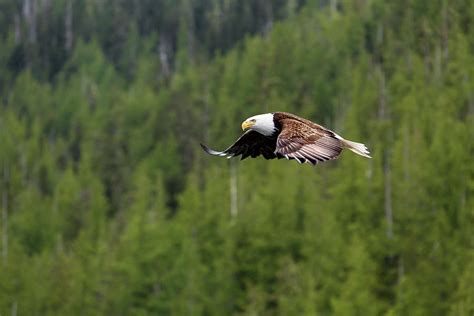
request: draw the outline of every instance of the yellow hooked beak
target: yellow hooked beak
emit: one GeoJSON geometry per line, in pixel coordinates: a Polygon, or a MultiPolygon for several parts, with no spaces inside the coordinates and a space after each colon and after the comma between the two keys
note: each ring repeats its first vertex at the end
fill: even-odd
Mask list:
{"type": "Polygon", "coordinates": [[[244,131],[251,127],[255,125],[255,122],[253,121],[247,120],[249,121],[244,121],[241,126],[243,131],[244,131]]]}

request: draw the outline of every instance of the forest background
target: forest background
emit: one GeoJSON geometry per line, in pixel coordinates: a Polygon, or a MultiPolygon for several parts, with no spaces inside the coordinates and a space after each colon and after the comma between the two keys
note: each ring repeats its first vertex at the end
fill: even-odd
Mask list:
{"type": "Polygon", "coordinates": [[[287,0],[203,1],[0,0],[0,315],[474,315],[474,2],[469,0],[287,0]],[[200,141],[222,150],[240,134],[240,123],[249,116],[272,111],[289,111],[323,124],[347,138],[366,143],[373,154],[371,161],[347,152],[338,160],[313,167],[286,160],[227,160],[205,155],[199,147],[200,141]]]}

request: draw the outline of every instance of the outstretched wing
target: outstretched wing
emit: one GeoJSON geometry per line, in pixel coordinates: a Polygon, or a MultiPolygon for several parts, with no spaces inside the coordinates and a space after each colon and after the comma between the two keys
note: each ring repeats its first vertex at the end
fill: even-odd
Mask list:
{"type": "Polygon", "coordinates": [[[276,141],[276,154],[280,154],[289,159],[295,159],[301,163],[309,162],[314,165],[318,163],[337,158],[344,147],[342,140],[337,134],[321,126],[314,123],[310,125],[294,119],[289,118],[281,120],[282,129],[276,141]]]}
{"type": "Polygon", "coordinates": [[[215,151],[204,145],[202,143],[201,146],[208,154],[229,158],[237,156],[242,155],[242,160],[250,156],[250,157],[254,158],[260,155],[263,155],[265,159],[273,159],[279,156],[275,153],[276,143],[276,137],[268,137],[261,134],[257,132],[252,130],[248,130],[242,135],[228,148],[223,151],[215,151]]]}

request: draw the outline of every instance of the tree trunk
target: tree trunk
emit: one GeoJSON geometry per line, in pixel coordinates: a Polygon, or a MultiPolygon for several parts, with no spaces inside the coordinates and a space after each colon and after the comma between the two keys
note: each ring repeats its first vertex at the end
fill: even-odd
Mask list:
{"type": "Polygon", "coordinates": [[[410,160],[410,130],[408,126],[405,126],[403,131],[404,135],[403,158],[404,179],[408,184],[410,180],[410,172],[409,168],[410,160]]]}
{"type": "Polygon", "coordinates": [[[232,218],[236,217],[238,213],[238,195],[237,178],[236,163],[234,160],[230,160],[230,213],[232,218]]]}
{"type": "Polygon", "coordinates": [[[449,13],[448,1],[443,1],[443,5],[441,14],[442,16],[442,42],[443,56],[445,62],[449,59],[449,20],[448,11],[449,13]]]}
{"type": "Polygon", "coordinates": [[[11,312],[11,316],[17,316],[17,314],[18,304],[16,300],[12,303],[11,312]]]}
{"type": "Polygon", "coordinates": [[[385,139],[386,141],[386,146],[384,150],[384,207],[387,227],[386,234],[389,239],[393,239],[393,220],[392,197],[391,177],[390,156],[390,150],[392,143],[391,131],[387,124],[390,120],[390,116],[389,112],[387,108],[386,99],[386,91],[385,74],[380,64],[377,67],[379,71],[380,81],[379,104],[379,118],[387,132],[385,139]]]}
{"type": "Polygon", "coordinates": [[[267,34],[270,33],[273,27],[273,19],[274,21],[273,14],[272,1],[267,0],[263,0],[262,3],[265,19],[263,30],[263,34],[267,34]]]}
{"type": "Polygon", "coordinates": [[[5,266],[8,256],[8,189],[7,191],[8,186],[9,170],[5,164],[3,174],[3,179],[2,202],[2,262],[5,266]]]}
{"type": "Polygon", "coordinates": [[[392,198],[391,175],[391,171],[389,163],[389,154],[387,149],[385,153],[384,172],[384,206],[387,225],[387,229],[386,234],[389,239],[393,239],[393,221],[392,198]]]}
{"type": "Polygon", "coordinates": [[[330,8],[331,16],[334,17],[334,16],[337,12],[337,0],[330,0],[330,8]]]}
{"type": "MultiPolygon", "coordinates": [[[[467,88],[468,100],[468,106],[467,117],[474,115],[474,94],[472,90],[472,89],[467,88]]],[[[466,73],[464,76],[464,82],[465,86],[469,87],[469,85],[470,79],[468,74],[466,73]]]]}
{"type": "Polygon", "coordinates": [[[195,19],[193,6],[192,4],[193,2],[188,0],[186,3],[186,7],[185,10],[186,14],[186,18],[187,46],[188,55],[189,61],[193,64],[195,60],[195,35],[194,37],[195,31],[195,19]]]}
{"type": "Polygon", "coordinates": [[[26,150],[24,146],[21,146],[20,151],[20,157],[21,173],[22,185],[25,186],[27,185],[28,175],[28,166],[27,155],[26,150]]]}
{"type": "Polygon", "coordinates": [[[19,45],[21,41],[21,19],[19,15],[17,14],[16,13],[14,20],[14,27],[15,33],[14,31],[15,37],[14,35],[15,41],[15,45],[19,45]]]}
{"type": "Polygon", "coordinates": [[[68,53],[72,50],[73,42],[73,30],[72,26],[73,20],[73,11],[72,0],[68,0],[66,8],[65,17],[65,48],[68,53]]]}
{"type": "Polygon", "coordinates": [[[36,43],[37,36],[36,23],[36,1],[32,0],[24,0],[23,3],[23,14],[27,24],[28,30],[28,41],[32,44],[36,43]]]}
{"type": "Polygon", "coordinates": [[[169,45],[164,34],[161,35],[159,42],[159,55],[162,75],[167,78],[169,77],[171,73],[171,69],[169,61],[169,45]]]}

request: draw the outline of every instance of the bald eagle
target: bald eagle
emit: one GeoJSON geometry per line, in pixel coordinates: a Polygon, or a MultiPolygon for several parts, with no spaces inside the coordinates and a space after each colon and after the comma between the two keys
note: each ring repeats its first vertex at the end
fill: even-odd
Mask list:
{"type": "Polygon", "coordinates": [[[334,132],[309,120],[302,118],[290,113],[282,112],[274,112],[253,116],[247,119],[242,124],[242,129],[244,132],[232,145],[223,151],[216,151],[211,149],[205,145],[201,144],[202,148],[209,154],[230,158],[241,155],[241,160],[250,157],[254,158],[261,155],[266,159],[283,158],[294,159],[301,163],[311,163],[313,166],[319,162],[336,159],[344,148],[348,149],[359,155],[369,158],[371,158],[370,154],[367,148],[364,144],[346,140],[334,132]]]}

